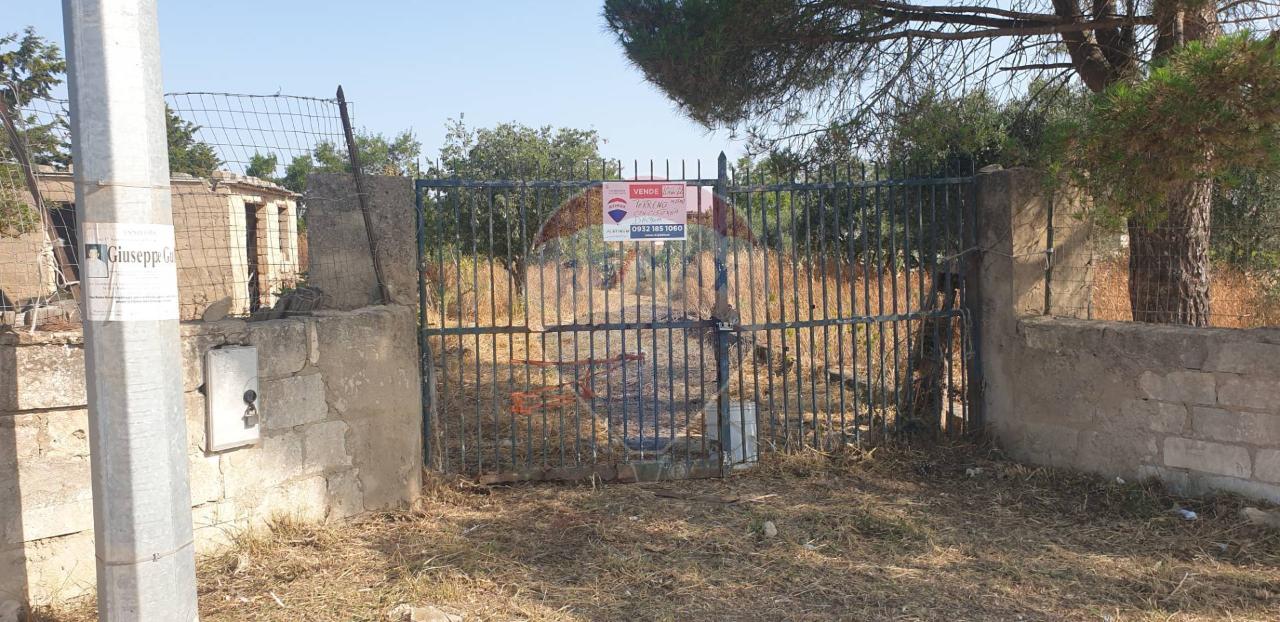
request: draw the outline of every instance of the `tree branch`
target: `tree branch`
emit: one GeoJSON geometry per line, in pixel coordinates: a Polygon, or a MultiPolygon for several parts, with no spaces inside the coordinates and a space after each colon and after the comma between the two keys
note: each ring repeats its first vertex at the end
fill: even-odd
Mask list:
{"type": "Polygon", "coordinates": [[[1037,63],[1033,64],[1028,64],[1012,66],[998,67],[1002,71],[1038,70],[1051,69],[1073,68],[1076,66],[1072,63],[1037,63]]]}
{"type": "Polygon", "coordinates": [[[853,0],[850,4],[857,8],[879,8],[923,14],[969,14],[990,15],[1029,21],[1055,22],[1060,19],[1056,14],[1050,14],[1022,12],[992,7],[987,7],[967,5],[953,5],[943,6],[921,5],[912,4],[890,0],[853,0]]]}
{"type": "MultiPolygon", "coordinates": [[[[1121,26],[1155,24],[1154,19],[1148,16],[1131,17],[1027,26],[986,28],[977,30],[963,30],[949,31],[918,29],[909,29],[865,37],[859,36],[855,33],[829,39],[838,42],[861,43],[875,43],[898,39],[918,38],[934,40],[957,41],[1010,36],[1026,36],[1092,32],[1097,30],[1121,26]]],[[[930,21],[943,24],[954,23],[942,18],[930,21]]]]}

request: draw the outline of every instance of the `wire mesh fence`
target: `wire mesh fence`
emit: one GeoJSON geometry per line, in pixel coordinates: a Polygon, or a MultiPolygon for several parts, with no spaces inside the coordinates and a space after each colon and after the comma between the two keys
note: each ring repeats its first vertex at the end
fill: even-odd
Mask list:
{"type": "Polygon", "coordinates": [[[18,312],[28,309],[41,309],[42,322],[67,322],[77,317],[74,294],[78,281],[73,249],[65,232],[75,222],[66,220],[71,185],[56,179],[60,171],[66,171],[71,159],[67,105],[62,99],[36,98],[19,101],[0,98],[0,121],[3,125],[3,138],[0,142],[0,326],[16,323],[18,312]]]}
{"type": "MultiPolygon", "coordinates": [[[[319,261],[308,252],[307,205],[328,200],[354,205],[356,196],[354,183],[326,183],[323,196],[307,184],[315,173],[349,174],[351,169],[339,100],[279,95],[268,96],[199,92],[166,94],[166,116],[181,320],[229,317],[269,318],[308,311],[323,303],[324,293],[308,284],[308,275],[319,261]]],[[[9,109],[6,137],[0,148],[0,316],[0,326],[53,329],[78,326],[77,300],[82,266],[106,275],[110,269],[110,249],[80,246],[73,180],[67,102],[56,100],[19,101],[9,109]]],[[[341,286],[343,273],[362,278],[373,259],[345,254],[326,267],[330,282],[341,286]]]]}
{"type": "MultiPolygon", "coordinates": [[[[1051,227],[1055,247],[1088,238],[1084,251],[1067,254],[1055,252],[1051,269],[1051,300],[1047,306],[1052,314],[1089,319],[1199,325],[1236,328],[1280,326],[1280,226],[1252,220],[1234,220],[1217,217],[1208,231],[1168,225],[1141,226],[1125,229],[1107,229],[1072,221],[1051,227]]],[[[1267,204],[1259,216],[1280,209],[1280,204],[1267,204]]]]}

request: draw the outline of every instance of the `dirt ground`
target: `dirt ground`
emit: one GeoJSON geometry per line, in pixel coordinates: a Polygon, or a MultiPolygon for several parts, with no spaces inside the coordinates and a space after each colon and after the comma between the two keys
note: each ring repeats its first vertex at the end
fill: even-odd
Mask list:
{"type": "MultiPolygon", "coordinates": [[[[199,568],[201,620],[387,620],[387,612],[400,603],[433,605],[471,620],[1177,620],[1280,620],[1280,533],[1249,525],[1238,516],[1244,501],[1229,497],[1194,502],[1170,497],[1154,485],[1118,482],[1013,464],[985,449],[955,447],[922,451],[899,449],[831,456],[813,453],[783,458],[728,479],[604,486],[572,484],[485,488],[435,481],[415,510],[380,514],[345,523],[310,528],[283,521],[268,535],[242,540],[234,550],[202,561],[199,568]],[[1199,518],[1189,522],[1172,510],[1181,507],[1195,511],[1199,518]]],[[[77,621],[94,619],[91,602],[74,609],[42,613],[41,620],[77,621]]]]}

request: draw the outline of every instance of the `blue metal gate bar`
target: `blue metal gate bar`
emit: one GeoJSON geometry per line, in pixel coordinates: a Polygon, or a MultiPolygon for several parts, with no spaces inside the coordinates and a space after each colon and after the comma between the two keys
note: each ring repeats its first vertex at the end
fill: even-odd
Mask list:
{"type": "MultiPolygon", "coordinates": [[[[688,240],[660,244],[599,242],[599,184],[624,178],[620,163],[568,168],[559,175],[536,171],[529,179],[471,179],[458,175],[416,181],[424,415],[424,458],[436,468],[501,481],[609,474],[623,480],[718,474],[747,449],[727,442],[758,432],[764,451],[807,446],[829,451],[918,425],[952,430],[967,423],[972,393],[970,320],[962,303],[971,297],[962,277],[972,244],[973,175],[902,176],[877,167],[821,167],[814,172],[743,169],[732,174],[722,153],[715,178],[674,179],[690,189],[688,240]]],[[[670,163],[657,176],[652,162],[643,176],[634,162],[629,179],[660,181],[672,177],[670,163]]]]}

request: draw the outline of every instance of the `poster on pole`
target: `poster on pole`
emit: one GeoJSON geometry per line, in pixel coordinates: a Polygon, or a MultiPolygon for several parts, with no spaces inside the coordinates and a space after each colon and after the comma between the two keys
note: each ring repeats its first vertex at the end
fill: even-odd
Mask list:
{"type": "Polygon", "coordinates": [[[115,223],[85,223],[81,273],[82,290],[86,318],[90,321],[150,321],[179,319],[174,227],[170,225],[115,223]]]}
{"type": "Polygon", "coordinates": [[[683,240],[687,239],[686,183],[682,182],[646,182],[604,182],[602,194],[603,212],[603,234],[605,242],[683,240]]]}

